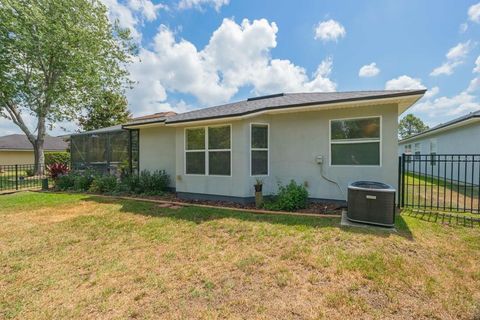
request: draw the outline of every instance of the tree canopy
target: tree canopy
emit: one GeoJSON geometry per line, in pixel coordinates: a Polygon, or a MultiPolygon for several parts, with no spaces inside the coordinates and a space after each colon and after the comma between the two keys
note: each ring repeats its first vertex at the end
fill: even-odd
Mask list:
{"type": "Polygon", "coordinates": [[[44,161],[43,144],[47,127],[61,121],[75,121],[84,109],[102,99],[105,91],[121,95],[125,87],[130,84],[126,67],[135,48],[132,44],[128,31],[120,29],[109,22],[105,5],[100,0],[2,0],[0,7],[0,116],[10,119],[24,132],[34,148],[36,165],[44,161]],[[28,126],[27,116],[35,119],[35,129],[28,126]]]}
{"type": "Polygon", "coordinates": [[[408,138],[409,137],[415,134],[416,134],[420,133],[430,128],[420,119],[412,114],[407,114],[404,118],[400,120],[399,125],[399,134],[402,139],[408,138]]]}
{"type": "Polygon", "coordinates": [[[79,124],[82,130],[87,131],[116,125],[126,123],[131,118],[131,114],[127,107],[127,99],[122,95],[108,91],[103,93],[101,99],[95,100],[93,104],[86,107],[86,114],[79,117],[79,124]]]}

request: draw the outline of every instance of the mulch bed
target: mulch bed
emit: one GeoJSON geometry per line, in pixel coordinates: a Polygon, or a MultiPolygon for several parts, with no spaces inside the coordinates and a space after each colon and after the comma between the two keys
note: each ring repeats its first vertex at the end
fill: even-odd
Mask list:
{"type": "MultiPolygon", "coordinates": [[[[227,207],[239,209],[245,209],[250,210],[257,209],[254,203],[242,204],[234,202],[224,201],[202,200],[197,200],[181,199],[177,197],[174,193],[168,193],[161,196],[127,195],[132,198],[147,199],[156,200],[169,201],[188,204],[201,205],[206,205],[220,207],[227,207]]],[[[341,215],[343,207],[337,203],[329,202],[309,202],[308,207],[304,209],[297,210],[296,212],[318,214],[328,214],[341,215]]]]}

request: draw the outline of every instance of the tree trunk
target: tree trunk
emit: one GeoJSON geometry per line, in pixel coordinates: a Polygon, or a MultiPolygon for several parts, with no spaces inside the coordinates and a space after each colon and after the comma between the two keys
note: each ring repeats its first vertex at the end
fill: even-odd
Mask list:
{"type": "Polygon", "coordinates": [[[44,171],[44,165],[45,161],[44,152],[44,139],[42,138],[43,139],[38,139],[35,141],[34,148],[34,167],[35,175],[43,175],[44,171]]]}
{"type": "Polygon", "coordinates": [[[37,133],[37,137],[33,144],[34,150],[34,169],[36,175],[44,175],[44,166],[45,162],[44,151],[44,144],[46,131],[45,122],[45,118],[41,116],[38,118],[37,133]]]}

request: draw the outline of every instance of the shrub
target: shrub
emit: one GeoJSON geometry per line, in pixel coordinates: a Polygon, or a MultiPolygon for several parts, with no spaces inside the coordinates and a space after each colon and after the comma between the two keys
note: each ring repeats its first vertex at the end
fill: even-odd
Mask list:
{"type": "Polygon", "coordinates": [[[74,188],[75,180],[76,176],[74,174],[70,173],[62,176],[59,176],[55,181],[55,187],[57,190],[64,191],[71,190],[74,188]]]}
{"type": "Polygon", "coordinates": [[[63,165],[69,166],[70,162],[70,153],[68,152],[48,152],[50,153],[45,153],[45,164],[47,167],[53,164],[58,163],[65,164],[63,165]]]}
{"type": "Polygon", "coordinates": [[[295,181],[291,180],[289,184],[285,186],[280,185],[278,194],[274,198],[272,202],[268,202],[264,205],[266,209],[273,210],[293,211],[306,208],[308,203],[308,192],[303,185],[298,185],[295,181]]]}
{"type": "Polygon", "coordinates": [[[112,193],[116,191],[117,187],[117,179],[115,176],[109,175],[106,175],[102,176],[98,176],[94,177],[89,189],[90,192],[103,193],[112,193]]]}
{"type": "Polygon", "coordinates": [[[74,174],[74,184],[73,189],[76,191],[88,191],[94,179],[94,175],[90,173],[92,172],[87,171],[82,174],[74,174]]]}
{"type": "Polygon", "coordinates": [[[61,163],[55,163],[48,165],[47,168],[48,171],[50,176],[53,180],[57,180],[60,176],[64,176],[65,175],[69,172],[69,168],[68,165],[61,163]]]}
{"type": "Polygon", "coordinates": [[[170,179],[164,170],[158,170],[151,172],[144,170],[138,175],[130,175],[124,178],[122,182],[123,187],[129,191],[135,193],[139,194],[154,195],[158,195],[162,194],[167,190],[169,183],[170,179]]]}

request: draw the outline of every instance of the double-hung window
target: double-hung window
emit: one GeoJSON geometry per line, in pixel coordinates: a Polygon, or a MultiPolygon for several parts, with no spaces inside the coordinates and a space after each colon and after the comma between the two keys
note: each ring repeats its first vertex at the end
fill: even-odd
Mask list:
{"type": "Polygon", "coordinates": [[[331,154],[330,165],[350,165],[373,166],[380,166],[381,160],[381,117],[370,117],[368,118],[360,118],[333,120],[330,121],[330,136],[331,140],[330,147],[331,154]]]}
{"type": "Polygon", "coordinates": [[[269,124],[251,124],[250,129],[250,151],[251,175],[256,176],[269,175],[269,124]]]}
{"type": "Polygon", "coordinates": [[[227,176],[231,175],[231,125],[221,126],[217,126],[194,128],[189,128],[185,129],[185,174],[207,175],[223,175],[227,176]]]}

